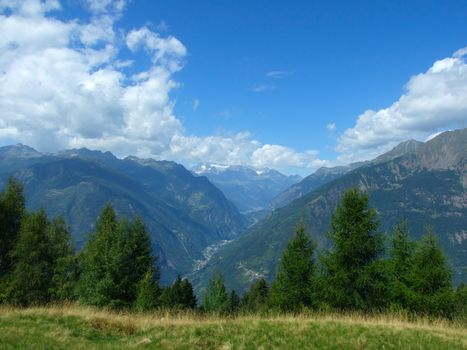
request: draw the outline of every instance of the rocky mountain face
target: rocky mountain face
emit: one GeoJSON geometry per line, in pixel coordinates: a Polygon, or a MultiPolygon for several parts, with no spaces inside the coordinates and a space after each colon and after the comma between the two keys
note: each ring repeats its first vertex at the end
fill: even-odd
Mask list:
{"type": "Polygon", "coordinates": [[[404,143],[393,150],[369,163],[360,166],[302,196],[284,207],[275,210],[240,237],[225,245],[217,251],[208,264],[194,276],[194,283],[199,288],[205,285],[206,279],[216,270],[223,271],[229,288],[245,289],[255,278],[264,277],[270,280],[275,276],[279,260],[288,240],[293,236],[296,224],[303,220],[314,240],[321,249],[330,244],[326,236],[331,215],[345,190],[355,186],[369,193],[370,205],[378,209],[382,231],[391,232],[394,226],[402,220],[407,219],[412,237],[418,239],[426,230],[426,225],[431,225],[453,269],[455,283],[467,282],[467,129],[450,132],[446,132],[425,143],[404,143]]]}
{"type": "Polygon", "coordinates": [[[162,278],[166,281],[171,281],[176,274],[184,274],[191,271],[198,260],[203,259],[203,249],[222,240],[230,240],[245,229],[246,221],[231,202],[227,200],[221,191],[209,182],[207,178],[194,176],[182,166],[173,162],[131,157],[124,159],[118,159],[109,152],[104,153],[85,149],[63,151],[57,154],[42,154],[27,146],[17,145],[0,148],[0,188],[11,174],[24,183],[28,209],[44,207],[51,216],[62,215],[68,223],[78,247],[82,246],[104,204],[110,202],[119,213],[132,217],[137,215],[142,216],[152,237],[154,249],[159,256],[162,269],[162,278]]]}
{"type": "Polygon", "coordinates": [[[302,179],[297,175],[287,176],[275,170],[266,168],[262,169],[256,169],[244,166],[231,166],[211,164],[202,164],[192,169],[193,173],[199,176],[205,176],[223,192],[229,200],[233,202],[242,213],[249,213],[267,210],[269,202],[279,193],[302,179]]]}
{"type": "Polygon", "coordinates": [[[321,186],[342,176],[353,170],[365,165],[383,163],[407,154],[413,153],[417,151],[423,143],[415,140],[407,140],[409,141],[403,142],[390,151],[378,157],[372,161],[357,162],[346,165],[333,167],[324,167],[320,168],[310,175],[305,178],[301,181],[293,185],[282,192],[272,199],[269,205],[270,209],[277,209],[285,206],[294,200],[307,194],[321,186]]]}

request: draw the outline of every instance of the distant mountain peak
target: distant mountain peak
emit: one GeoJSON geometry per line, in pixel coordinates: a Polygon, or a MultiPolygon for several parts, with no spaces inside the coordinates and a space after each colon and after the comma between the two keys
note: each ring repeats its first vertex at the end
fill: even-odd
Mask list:
{"type": "Polygon", "coordinates": [[[213,163],[203,163],[196,166],[191,169],[192,173],[198,176],[205,176],[221,190],[239,209],[243,214],[266,209],[269,202],[274,196],[284,190],[291,185],[301,180],[301,177],[297,175],[285,175],[276,170],[265,167],[254,167],[242,165],[229,165],[213,163]]]}
{"type": "Polygon", "coordinates": [[[11,157],[33,158],[36,158],[41,156],[44,155],[31,147],[20,143],[18,143],[18,144],[0,147],[0,153],[1,153],[6,156],[11,157]]]}
{"type": "Polygon", "coordinates": [[[83,148],[65,150],[57,153],[58,156],[73,157],[78,157],[94,159],[101,159],[116,160],[117,158],[114,154],[109,151],[103,152],[99,150],[91,150],[85,147],[81,147],[83,148]]]}
{"type": "Polygon", "coordinates": [[[389,151],[379,156],[372,161],[372,163],[380,163],[392,160],[401,156],[417,152],[424,143],[413,139],[411,139],[400,143],[389,151]]]}

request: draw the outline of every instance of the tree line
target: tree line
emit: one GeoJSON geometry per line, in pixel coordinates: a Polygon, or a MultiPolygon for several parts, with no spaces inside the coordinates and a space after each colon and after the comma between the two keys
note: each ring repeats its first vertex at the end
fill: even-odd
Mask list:
{"type": "Polygon", "coordinates": [[[140,217],[130,221],[125,218],[118,219],[112,205],[105,205],[95,223],[95,229],[89,236],[86,244],[80,252],[75,252],[70,233],[62,217],[50,220],[43,209],[29,212],[25,208],[25,201],[22,185],[10,178],[0,197],[0,303],[7,303],[20,306],[39,305],[55,302],[74,301],[93,306],[144,311],[159,307],[176,308],[196,308],[197,302],[191,283],[185,279],[177,278],[171,286],[161,287],[159,283],[160,276],[156,258],[152,252],[151,240],[140,217]]]}
{"type": "Polygon", "coordinates": [[[270,286],[264,278],[255,281],[240,301],[234,289],[228,294],[224,285],[222,275],[218,273],[209,282],[204,302],[206,309],[223,313],[239,311],[254,312],[264,312],[272,309],[284,312],[299,312],[305,309],[322,310],[373,312],[399,312],[404,311],[417,314],[450,317],[456,316],[467,317],[467,286],[462,284],[454,291],[452,284],[452,273],[447,264],[446,259],[431,228],[427,227],[426,234],[417,242],[410,238],[407,222],[400,222],[389,237],[378,231],[379,227],[376,209],[368,207],[368,194],[355,188],[345,192],[331,219],[328,237],[332,244],[330,249],[317,253],[315,245],[310,238],[303,225],[299,224],[296,229],[295,235],[288,243],[283,253],[277,274],[270,286]]]}
{"type": "Polygon", "coordinates": [[[446,259],[431,229],[418,241],[411,241],[406,223],[399,224],[391,236],[389,247],[385,242],[385,236],[378,231],[377,211],[368,207],[368,195],[354,188],[345,192],[332,217],[328,236],[332,243],[331,249],[317,253],[315,246],[302,224],[297,226],[295,235],[288,243],[283,253],[275,280],[269,285],[265,279],[256,280],[242,297],[235,290],[227,291],[222,274],[217,273],[210,279],[199,306],[190,280],[178,277],[171,286],[160,287],[160,271],[152,251],[150,238],[141,219],[118,218],[110,204],[104,207],[96,221],[95,228],[81,251],[76,253],[67,225],[62,218],[49,219],[43,209],[30,212],[26,210],[22,185],[11,178],[0,195],[0,302],[23,306],[47,304],[52,302],[75,301],[88,305],[146,311],[159,308],[182,309],[199,309],[226,315],[274,310],[282,312],[299,312],[304,309],[350,311],[407,311],[422,314],[451,317],[457,314],[466,315],[467,287],[462,285],[454,291],[446,259]]]}

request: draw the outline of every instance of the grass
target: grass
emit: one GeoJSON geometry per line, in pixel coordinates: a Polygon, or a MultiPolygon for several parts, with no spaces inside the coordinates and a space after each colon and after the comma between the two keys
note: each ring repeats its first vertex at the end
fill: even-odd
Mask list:
{"type": "Polygon", "coordinates": [[[195,313],[177,313],[161,312],[149,314],[121,313],[73,305],[21,309],[8,307],[0,307],[0,349],[123,349],[127,348],[170,349],[426,349],[467,349],[467,329],[465,323],[450,322],[445,320],[430,320],[422,318],[410,321],[405,318],[385,315],[366,317],[362,315],[315,314],[292,316],[243,316],[232,318],[223,318],[195,313]]]}

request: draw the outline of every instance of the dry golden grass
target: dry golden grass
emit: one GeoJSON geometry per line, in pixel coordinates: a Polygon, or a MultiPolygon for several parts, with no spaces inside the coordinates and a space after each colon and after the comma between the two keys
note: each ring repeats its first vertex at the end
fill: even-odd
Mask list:
{"type": "MultiPolygon", "coordinates": [[[[12,332],[10,337],[3,341],[13,349],[32,345],[36,348],[56,347],[61,348],[107,348],[146,347],[174,349],[183,348],[217,349],[224,348],[254,349],[260,347],[276,349],[307,348],[311,341],[316,341],[315,348],[371,348],[376,349],[382,346],[399,349],[429,349],[433,348],[452,349],[467,349],[467,328],[465,322],[419,317],[411,317],[407,315],[373,314],[375,315],[308,312],[295,315],[241,315],[233,317],[224,317],[192,311],[160,311],[149,313],[120,312],[72,304],[44,306],[23,309],[5,306],[0,306],[0,333],[4,329],[12,332]],[[33,339],[42,334],[49,340],[35,343],[33,339]]],[[[0,334],[0,347],[3,338],[0,334]]]]}

